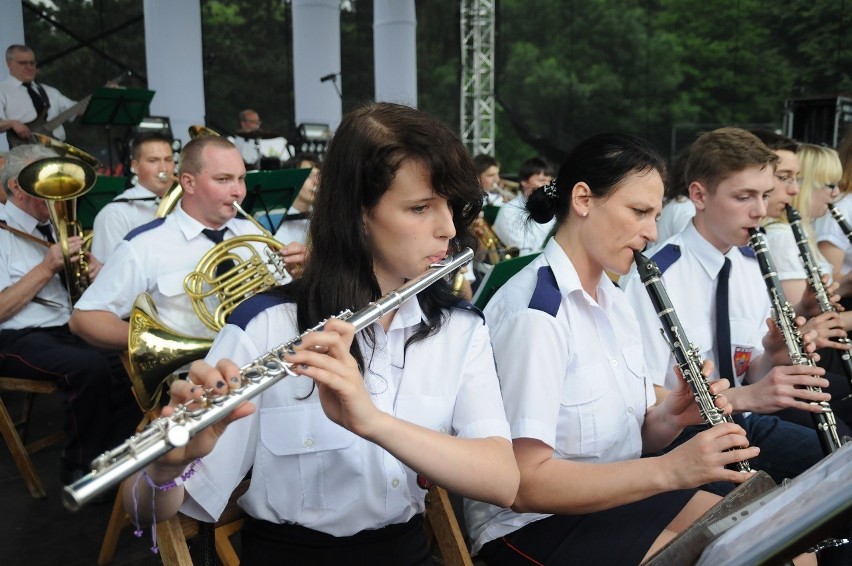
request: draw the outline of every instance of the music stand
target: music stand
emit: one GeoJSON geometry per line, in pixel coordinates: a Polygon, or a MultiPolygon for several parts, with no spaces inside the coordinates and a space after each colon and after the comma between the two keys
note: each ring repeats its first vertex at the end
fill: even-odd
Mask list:
{"type": "Polygon", "coordinates": [[[488,270],[478,287],[476,292],[471,302],[479,309],[483,309],[491,298],[501,286],[538,256],[541,252],[536,252],[530,254],[507,260],[502,261],[493,266],[487,266],[488,270]]]}
{"type": "Polygon", "coordinates": [[[127,179],[124,177],[117,177],[98,175],[95,183],[92,188],[88,192],[77,199],[77,217],[83,229],[87,230],[93,227],[94,218],[101,209],[118,195],[125,190],[127,179]]]}
{"type": "MultiPolygon", "coordinates": [[[[748,564],[780,563],[802,552],[808,547],[832,535],[832,531],[847,526],[852,518],[852,444],[848,443],[791,481],[777,488],[756,502],[747,517],[740,517],[737,526],[726,531],[704,550],[697,565],[737,563],[748,564]]],[[[718,531],[729,526],[720,520],[718,531]]]]}
{"type": "Polygon", "coordinates": [[[288,210],[311,171],[310,167],[302,169],[292,169],[257,171],[249,171],[246,176],[246,183],[247,193],[241,207],[248,213],[263,212],[268,220],[269,231],[274,234],[285,220],[288,210]],[[272,215],[276,212],[281,212],[281,218],[273,224],[272,215]]]}
{"type": "Polygon", "coordinates": [[[93,93],[82,119],[82,124],[99,125],[104,126],[106,131],[110,165],[111,172],[114,166],[112,151],[111,126],[115,125],[134,126],[138,125],[149,112],[149,106],[155,92],[150,90],[118,87],[117,88],[99,87],[93,93]]]}

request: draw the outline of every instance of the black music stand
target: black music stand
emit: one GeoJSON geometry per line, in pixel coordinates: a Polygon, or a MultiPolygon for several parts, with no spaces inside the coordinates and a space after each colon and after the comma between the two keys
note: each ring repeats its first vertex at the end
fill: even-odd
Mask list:
{"type": "Polygon", "coordinates": [[[486,266],[487,271],[478,287],[474,296],[471,301],[478,309],[483,309],[488,302],[501,286],[538,256],[541,252],[535,252],[530,254],[507,260],[502,261],[492,266],[486,266]]]}
{"type": "Polygon", "coordinates": [[[155,92],[150,90],[118,87],[117,88],[99,87],[93,93],[87,109],[82,118],[82,124],[103,125],[107,134],[107,140],[110,170],[112,173],[114,166],[112,150],[111,125],[137,126],[149,112],[149,106],[155,92]]]}
{"type": "Polygon", "coordinates": [[[257,171],[249,171],[246,176],[246,183],[247,193],[241,207],[248,213],[264,213],[267,220],[266,226],[270,228],[270,232],[275,233],[286,218],[288,210],[311,171],[310,167],[302,169],[292,169],[257,171]],[[280,212],[280,218],[277,222],[273,222],[273,216],[280,212]]]}
{"type": "Polygon", "coordinates": [[[77,199],[77,216],[82,228],[87,230],[93,227],[94,218],[101,209],[118,195],[125,190],[127,181],[126,177],[117,177],[98,175],[95,184],[88,192],[77,199]]]}

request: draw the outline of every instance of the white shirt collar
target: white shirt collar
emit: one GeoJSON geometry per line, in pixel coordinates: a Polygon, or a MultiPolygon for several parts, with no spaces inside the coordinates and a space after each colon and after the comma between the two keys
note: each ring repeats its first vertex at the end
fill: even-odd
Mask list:
{"type": "MultiPolygon", "coordinates": [[[[172,213],[168,216],[174,216],[177,225],[188,241],[200,235],[204,229],[209,228],[186,213],[179,202],[172,213]]],[[[219,230],[225,228],[229,229],[232,234],[236,234],[233,224],[236,218],[233,218],[217,229],[219,230]]]]}
{"type": "MultiPolygon", "coordinates": [[[[543,253],[553,272],[563,298],[574,292],[581,292],[588,300],[592,300],[583,288],[576,269],[555,239],[551,238],[545,246],[543,253]]],[[[615,286],[606,274],[602,273],[596,287],[597,303],[603,306],[611,300],[611,295],[615,290],[615,286]]]]}
{"type": "Polygon", "coordinates": [[[732,247],[725,255],[701,235],[694,226],[694,222],[690,221],[683,232],[683,242],[697,258],[699,263],[711,279],[715,279],[722,267],[725,257],[741,253],[737,247],[732,247]]]}
{"type": "Polygon", "coordinates": [[[6,210],[8,218],[8,224],[12,227],[20,229],[28,233],[32,234],[36,233],[36,227],[39,223],[37,219],[15,205],[13,201],[9,200],[6,204],[6,210]]]}

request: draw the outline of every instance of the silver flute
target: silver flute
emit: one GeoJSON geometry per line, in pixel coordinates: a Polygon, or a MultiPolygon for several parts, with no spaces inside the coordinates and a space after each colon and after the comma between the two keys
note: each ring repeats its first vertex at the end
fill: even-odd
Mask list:
{"type": "MultiPolygon", "coordinates": [[[[213,395],[208,392],[189,406],[178,405],[171,416],[155,419],[143,430],[116,448],[101,455],[92,462],[92,472],[63,489],[63,503],[69,510],[76,511],[92,499],[122,480],[146,466],[174,448],[184,446],[199,432],[222,419],[244,402],[258,395],[285,377],[296,375],[291,365],[284,361],[284,355],[297,340],[314,331],[321,330],[326,321],[323,321],[294,338],[274,348],[241,368],[239,373],[241,380],[240,386],[223,395],[213,395]]],[[[432,265],[427,271],[354,313],[346,309],[334,317],[349,322],[359,332],[398,307],[407,299],[419,293],[469,262],[473,256],[473,250],[466,248],[455,255],[432,265]]]]}
{"type": "MultiPolygon", "coordinates": [[[[715,406],[715,396],[710,392],[709,385],[701,370],[703,364],[697,347],[689,342],[661,279],[661,273],[656,263],[639,252],[634,250],[634,255],[638,272],[662,324],[661,333],[666,341],[685,380],[692,392],[702,417],[706,424],[710,426],[734,422],[733,418],[715,406]]],[[[730,469],[746,473],[751,471],[749,460],[742,460],[726,466],[730,469]]]]}

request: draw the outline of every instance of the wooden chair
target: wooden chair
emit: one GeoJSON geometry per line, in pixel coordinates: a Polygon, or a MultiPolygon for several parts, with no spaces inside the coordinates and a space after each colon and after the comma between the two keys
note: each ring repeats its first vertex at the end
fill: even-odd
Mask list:
{"type": "MultiPolygon", "coordinates": [[[[156,525],[157,541],[160,556],[165,566],[194,566],[187,541],[198,536],[204,528],[205,523],[179,513],[174,517],[156,525]]],[[[248,490],[249,480],[244,480],[233,493],[224,511],[214,526],[214,539],[215,551],[224,566],[237,566],[241,562],[229,539],[231,535],[239,531],[242,527],[245,515],[235,502],[248,490]]],[[[130,525],[131,521],[123,506],[122,495],[123,483],[115,502],[98,559],[98,565],[109,564],[114,555],[121,530],[130,525]]]]}
{"type": "Polygon", "coordinates": [[[21,392],[25,394],[21,418],[16,422],[12,420],[4,402],[0,397],[0,430],[16,464],[26,483],[31,495],[35,498],[46,498],[46,492],[30,458],[30,454],[61,441],[64,437],[64,433],[60,431],[25,445],[34,398],[36,394],[53,394],[59,391],[57,386],[54,382],[11,377],[0,377],[0,392],[21,392]]]}
{"type": "Polygon", "coordinates": [[[466,541],[451,501],[450,495],[441,487],[433,484],[426,496],[426,531],[432,536],[440,551],[446,566],[473,566],[474,563],[470,555],[466,541]]]}

